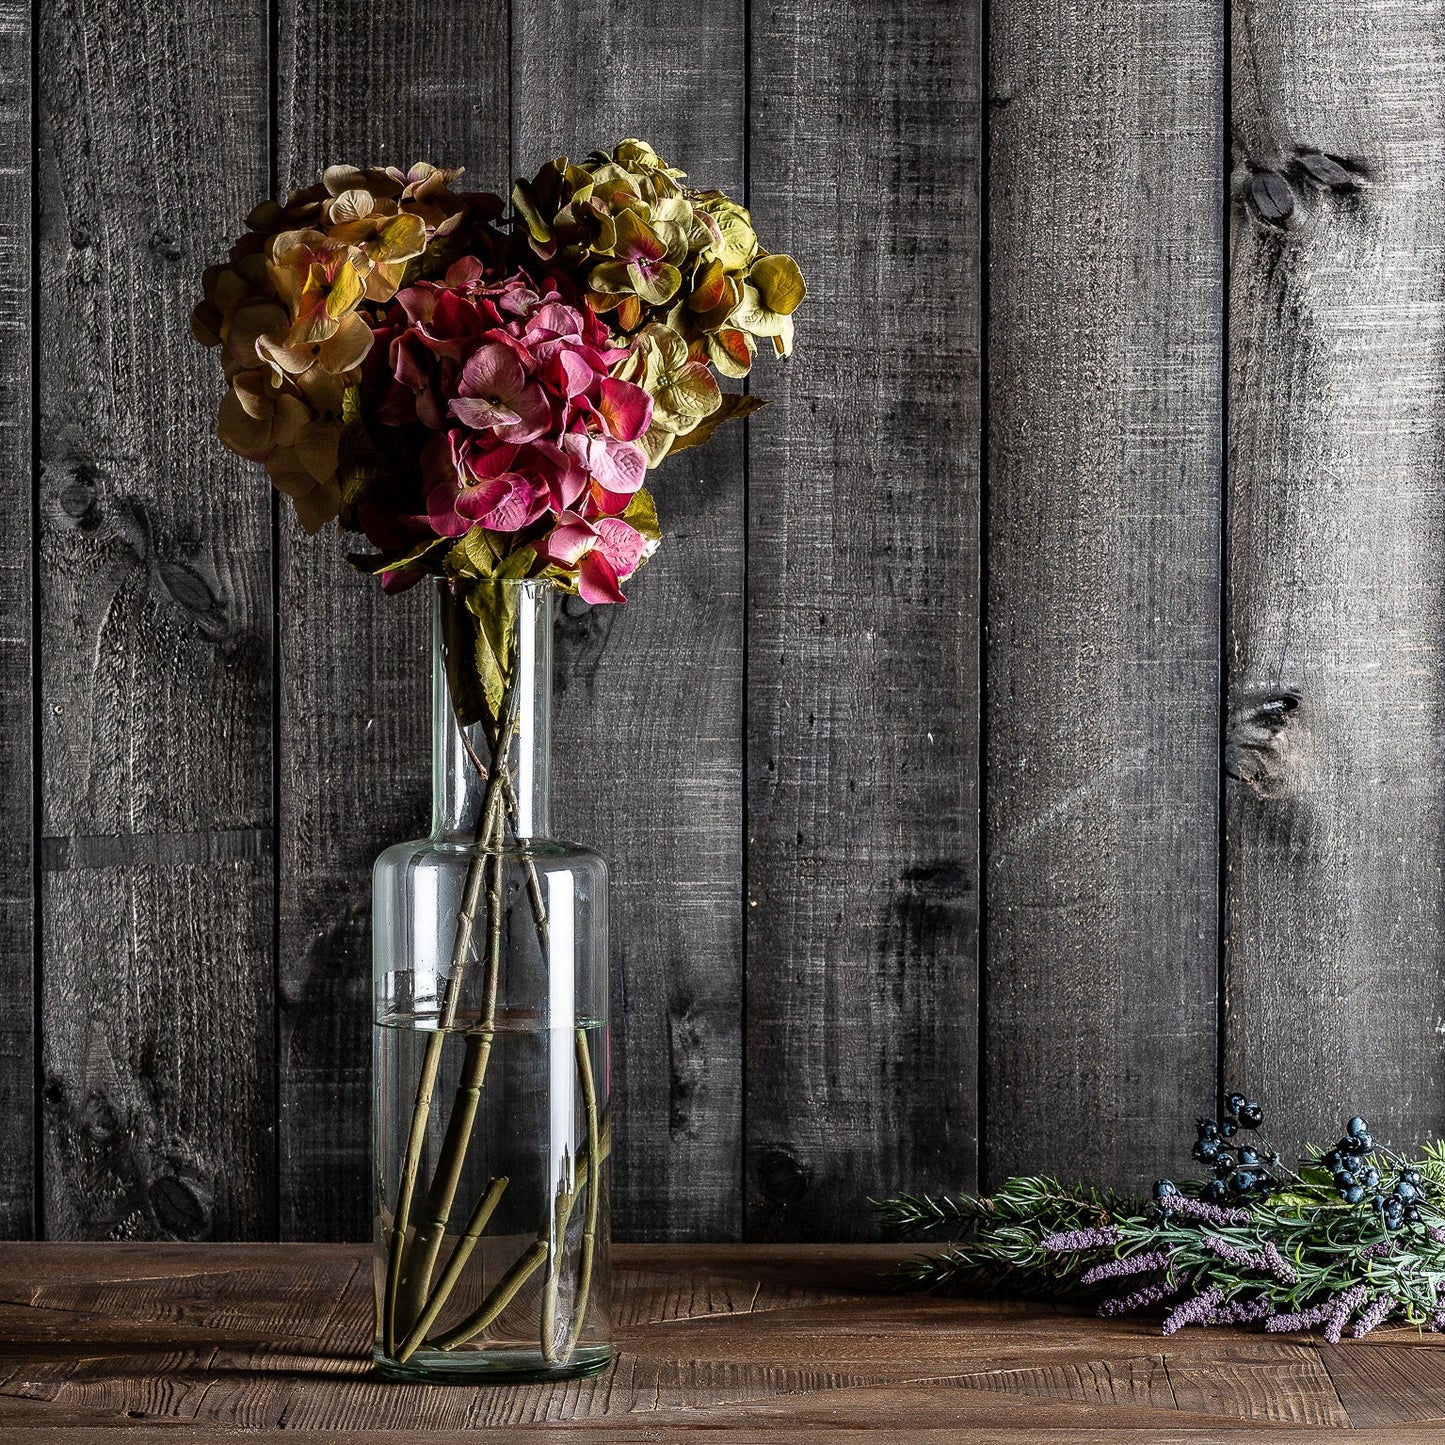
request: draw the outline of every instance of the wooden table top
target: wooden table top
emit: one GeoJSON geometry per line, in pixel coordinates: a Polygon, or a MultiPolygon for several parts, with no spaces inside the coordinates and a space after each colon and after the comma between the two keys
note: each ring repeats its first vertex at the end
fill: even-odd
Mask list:
{"type": "Polygon", "coordinates": [[[1156,1320],[1108,1321],[1035,1304],[936,1299],[879,1292],[880,1272],[901,1251],[877,1246],[629,1246],[616,1248],[618,1360],[610,1372],[591,1379],[528,1387],[427,1386],[384,1382],[370,1373],[370,1254],[358,1246],[4,1244],[0,1246],[0,1439],[7,1445],[82,1445],[127,1429],[134,1442],[327,1439],[343,1443],[427,1438],[456,1445],[478,1426],[500,1426],[525,1441],[664,1442],[719,1429],[733,1442],[794,1438],[825,1445],[849,1441],[990,1442],[1244,1442],[1349,1430],[1355,1440],[1441,1438],[1445,1427],[1445,1340],[1394,1329],[1332,1347],[1319,1340],[1192,1328],[1164,1340],[1156,1320]]]}

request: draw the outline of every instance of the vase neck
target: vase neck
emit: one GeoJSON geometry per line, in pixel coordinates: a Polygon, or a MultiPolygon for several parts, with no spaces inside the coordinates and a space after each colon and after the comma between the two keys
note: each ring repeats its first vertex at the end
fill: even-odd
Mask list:
{"type": "Polygon", "coordinates": [[[448,633],[444,609],[455,605],[440,586],[434,606],[433,639],[433,836],[474,840],[482,836],[490,770],[499,738],[505,745],[504,770],[511,787],[503,787],[504,839],[546,838],[550,831],[550,740],[552,688],[553,586],[547,582],[487,584],[507,589],[505,653],[510,661],[500,706],[483,720],[461,728],[452,703],[445,650],[448,633]]]}

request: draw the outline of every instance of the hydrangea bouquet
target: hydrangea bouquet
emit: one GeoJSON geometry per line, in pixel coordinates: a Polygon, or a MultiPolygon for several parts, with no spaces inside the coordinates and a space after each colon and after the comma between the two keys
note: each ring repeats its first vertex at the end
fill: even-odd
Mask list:
{"type": "Polygon", "coordinates": [[[746,378],[760,344],[786,357],[805,283],[794,260],[761,248],[747,211],[718,190],[696,189],[642,141],[628,140],[577,163],[560,158],[514,186],[510,216],[497,196],[453,190],[459,170],[330,167],[319,184],[255,207],[226,264],[207,269],[191,325],[198,341],[219,349],[227,385],[218,416],[221,441],[264,468],[310,534],[332,522],[372,544],[350,558],[394,594],[435,578],[438,597],[437,818],[430,838],[388,848],[374,874],[377,1011],[378,1365],[409,1378],[524,1378],[600,1370],[611,1356],[605,1306],[607,1161],[610,1151],[606,1056],[606,872],[597,854],[547,837],[545,799],[551,590],[573,591],[590,604],[613,603],[660,542],[649,472],[760,402],[718,380],[746,378]]]}
{"type": "Polygon", "coordinates": [[[460,169],[330,167],[321,183],[255,207],[226,264],[209,268],[191,322],[196,339],[219,350],[228,387],[220,406],[218,436],[230,448],[264,467],[309,534],[331,522],[365,536],[378,550],[351,558],[394,594],[429,576],[445,578],[470,637],[480,695],[465,667],[453,670],[457,707],[468,722],[499,706],[505,668],[493,645],[504,630],[486,612],[501,591],[474,585],[495,579],[549,578],[592,603],[621,602],[623,586],[657,547],[660,529],[647,475],[672,453],[706,442],[722,422],[747,415],[760,400],[720,388],[717,377],[746,378],[760,342],[786,357],[805,283],[793,258],[761,249],[747,211],[720,191],[694,189],[641,140],[627,140],[578,164],[559,158],[513,187],[513,216],[493,194],[452,191],[460,169]]]}

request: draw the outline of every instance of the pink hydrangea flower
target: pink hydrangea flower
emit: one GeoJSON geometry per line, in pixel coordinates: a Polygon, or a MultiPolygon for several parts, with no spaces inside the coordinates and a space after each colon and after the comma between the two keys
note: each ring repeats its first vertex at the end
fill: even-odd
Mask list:
{"type": "Polygon", "coordinates": [[[420,281],[400,292],[377,336],[386,371],[378,417],[391,426],[419,423],[435,434],[422,450],[421,465],[428,526],[439,536],[459,537],[475,525],[512,535],[556,519],[545,556],[564,566],[563,553],[587,560],[588,591],[621,599],[615,583],[636,568],[626,557],[645,541],[627,524],[596,530],[598,519],[615,520],[645,481],[646,456],[638,442],[652,421],[652,399],[645,389],[610,374],[628,352],[610,346],[607,328],[588,307],[570,305],[556,289],[540,290],[521,272],[502,281],[488,280],[479,262],[469,257],[453,265],[442,283],[420,281]]]}
{"type": "Polygon", "coordinates": [[[539,554],[557,565],[577,570],[579,596],[589,603],[622,602],[624,598],[619,584],[634,573],[648,554],[648,541],[629,524],[618,517],[603,515],[591,521],[569,511],[560,515],[554,529],[534,545],[539,554]]]}

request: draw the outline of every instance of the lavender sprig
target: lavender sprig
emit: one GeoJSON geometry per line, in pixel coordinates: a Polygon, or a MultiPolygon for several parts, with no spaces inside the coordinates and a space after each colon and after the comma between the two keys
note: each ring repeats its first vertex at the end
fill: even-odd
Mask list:
{"type": "Polygon", "coordinates": [[[1223,1300],[1223,1291],[1215,1285],[1186,1300],[1172,1309],[1163,1321],[1162,1333],[1166,1336],[1171,1335],[1187,1324],[1203,1322],[1223,1300]]]}
{"type": "Polygon", "coordinates": [[[1093,1266],[1080,1277],[1079,1283],[1086,1286],[1112,1279],[1164,1269],[1172,1263],[1172,1257],[1167,1251],[1157,1250],[1137,1255],[1105,1261],[1093,1266]]]}
{"type": "Polygon", "coordinates": [[[880,1206],[889,1223],[933,1229],[948,1221],[956,1234],[949,1249],[911,1261],[900,1271],[906,1286],[954,1291],[968,1289],[1091,1301],[1106,1318],[1166,1305],[1165,1333],[1192,1325],[1254,1325],[1275,1333],[1323,1327],[1327,1338],[1360,1337],[1391,1321],[1445,1331],[1445,1293],[1437,1299],[1436,1282],[1445,1277],[1445,1141],[1429,1141],[1412,1160],[1375,1145],[1362,1118],[1352,1118],[1333,1150],[1308,1149],[1297,1173],[1283,1166],[1278,1153],[1250,1143],[1263,1111],[1232,1094],[1219,1121],[1201,1121],[1195,1158],[1206,1158],[1214,1178],[1191,1187],[1160,1181],[1152,1203],[1133,1202],[1090,1188],[1030,1177],[1011,1178],[991,1197],[906,1197],[880,1206]]]}

